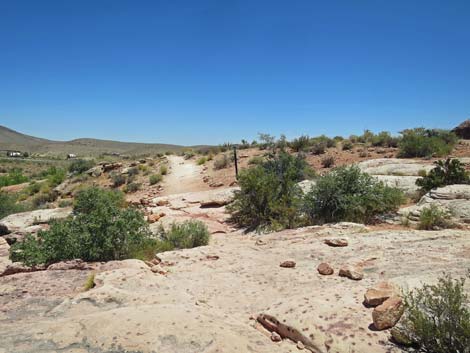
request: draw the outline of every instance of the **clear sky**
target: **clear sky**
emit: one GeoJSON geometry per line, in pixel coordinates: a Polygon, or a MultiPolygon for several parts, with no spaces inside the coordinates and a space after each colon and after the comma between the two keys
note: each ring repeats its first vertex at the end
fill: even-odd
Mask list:
{"type": "Polygon", "coordinates": [[[0,124],[36,136],[61,140],[83,137],[90,137],[132,141],[190,144],[217,143],[255,138],[258,132],[285,133],[290,138],[303,134],[349,135],[366,129],[398,131],[404,128],[419,126],[451,128],[470,116],[470,0],[347,0],[341,1],[277,0],[127,0],[0,0],[0,124]]]}

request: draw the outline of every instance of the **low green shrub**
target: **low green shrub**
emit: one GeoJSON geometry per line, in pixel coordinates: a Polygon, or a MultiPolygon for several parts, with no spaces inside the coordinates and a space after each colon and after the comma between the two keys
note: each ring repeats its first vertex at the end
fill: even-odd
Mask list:
{"type": "Polygon", "coordinates": [[[160,174],[154,174],[149,177],[149,181],[150,185],[154,185],[160,183],[163,179],[162,175],[160,174]]]}
{"type": "Polygon", "coordinates": [[[325,142],[313,142],[311,146],[310,151],[312,154],[317,155],[324,154],[326,151],[327,146],[325,142]]]}
{"type": "Polygon", "coordinates": [[[0,187],[15,185],[27,182],[29,180],[27,176],[23,175],[22,170],[17,168],[13,168],[15,169],[10,170],[8,174],[3,176],[0,176],[0,187]]]}
{"type": "Polygon", "coordinates": [[[301,156],[294,157],[282,151],[279,155],[272,156],[266,161],[261,164],[241,172],[238,180],[241,190],[235,191],[234,200],[227,208],[231,215],[231,220],[240,226],[252,229],[275,229],[292,228],[300,224],[300,209],[302,193],[297,183],[305,178],[308,168],[307,164],[301,156]]]}
{"type": "Polygon", "coordinates": [[[353,147],[353,143],[349,140],[343,140],[341,146],[342,146],[342,150],[351,150],[353,147]]]}
{"type": "Polygon", "coordinates": [[[84,285],[84,291],[87,291],[95,287],[95,273],[93,273],[88,276],[86,281],[84,285]]]}
{"type": "Polygon", "coordinates": [[[203,222],[196,220],[189,220],[179,223],[173,223],[168,230],[164,230],[160,237],[163,242],[170,244],[173,249],[177,249],[192,248],[207,245],[210,239],[210,234],[207,227],[203,222]]]}
{"type": "Polygon", "coordinates": [[[50,191],[38,193],[37,195],[33,197],[32,201],[33,207],[38,208],[48,203],[54,202],[57,198],[58,197],[58,193],[52,190],[50,190],[50,191]]]}
{"type": "Polygon", "coordinates": [[[416,352],[439,353],[470,353],[470,315],[469,298],[465,288],[465,278],[455,279],[448,275],[439,278],[437,284],[423,286],[405,294],[405,312],[398,325],[392,329],[392,337],[399,343],[411,346],[412,350],[416,352]]]}
{"type": "Polygon", "coordinates": [[[468,184],[470,180],[469,176],[462,163],[457,159],[449,159],[433,162],[436,166],[428,173],[416,181],[416,185],[420,186],[423,193],[425,193],[435,188],[455,184],[468,184]]]}
{"type": "Polygon", "coordinates": [[[0,219],[1,219],[11,214],[27,211],[27,209],[24,205],[17,203],[17,195],[11,194],[4,192],[0,191],[0,219]]]}
{"type": "Polygon", "coordinates": [[[140,183],[130,182],[124,187],[123,191],[126,193],[133,193],[141,189],[141,185],[140,183]]]}
{"type": "Polygon", "coordinates": [[[124,185],[126,182],[126,177],[123,175],[119,173],[111,173],[110,176],[112,182],[112,186],[116,188],[122,186],[120,185],[124,185]]]}
{"type": "Polygon", "coordinates": [[[368,223],[373,222],[377,216],[383,214],[397,210],[400,204],[404,203],[404,194],[398,189],[386,186],[368,174],[363,172],[356,166],[350,166],[348,167],[339,167],[327,174],[318,178],[315,184],[309,192],[305,195],[303,209],[311,224],[312,223],[325,223],[345,221],[368,223]]]}
{"type": "Polygon", "coordinates": [[[303,135],[299,137],[294,139],[289,143],[289,147],[295,152],[306,151],[310,145],[310,137],[306,135],[303,135]]]}
{"type": "Polygon", "coordinates": [[[148,239],[153,239],[142,213],[132,208],[124,208],[125,202],[122,193],[95,188],[89,188],[78,193],[75,200],[73,216],[66,219],[52,222],[49,230],[40,231],[36,237],[32,236],[26,237],[24,241],[16,243],[11,247],[10,256],[13,261],[21,261],[27,265],[48,264],[60,261],[79,258],[88,261],[99,261],[118,260],[129,258],[132,251],[142,245],[148,239]]]}
{"type": "Polygon", "coordinates": [[[433,230],[445,228],[449,228],[451,225],[449,221],[448,222],[449,215],[443,210],[434,204],[429,205],[431,206],[425,208],[421,211],[419,221],[418,228],[422,230],[433,230]]]}
{"type": "Polygon", "coordinates": [[[160,168],[160,174],[163,175],[167,175],[168,173],[168,169],[167,165],[161,165],[160,168]]]}
{"type": "Polygon", "coordinates": [[[421,157],[434,157],[432,156],[441,157],[450,154],[457,141],[457,138],[455,134],[446,130],[416,128],[414,129],[408,129],[401,132],[402,138],[398,144],[399,150],[398,156],[406,158],[421,157]]]}
{"type": "Polygon", "coordinates": [[[204,165],[207,161],[208,159],[205,157],[201,157],[197,160],[196,164],[199,165],[204,165]]]}
{"type": "Polygon", "coordinates": [[[74,160],[69,166],[68,169],[70,173],[77,174],[81,174],[94,167],[95,163],[95,162],[91,160],[77,159],[78,160],[74,160]]]}

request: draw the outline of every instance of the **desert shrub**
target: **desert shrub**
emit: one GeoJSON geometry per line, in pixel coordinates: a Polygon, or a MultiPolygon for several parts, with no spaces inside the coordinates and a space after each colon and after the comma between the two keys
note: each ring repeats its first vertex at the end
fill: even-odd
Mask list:
{"type": "Polygon", "coordinates": [[[303,210],[311,223],[320,223],[345,221],[371,223],[378,215],[397,210],[400,204],[404,202],[404,197],[402,192],[398,189],[386,186],[368,174],[363,172],[356,166],[340,167],[335,169],[326,175],[318,178],[316,183],[309,192],[305,195],[303,210]]]}
{"type": "Polygon", "coordinates": [[[162,181],[163,178],[161,174],[154,174],[149,177],[149,181],[150,185],[154,185],[162,181]]]}
{"type": "Polygon", "coordinates": [[[198,165],[202,165],[206,163],[207,162],[207,158],[205,157],[201,157],[197,160],[196,164],[198,165]]]}
{"type": "Polygon", "coordinates": [[[259,149],[262,150],[271,149],[274,151],[276,144],[275,145],[276,138],[275,136],[265,133],[258,133],[259,138],[260,142],[258,144],[259,149]]]}
{"type": "Polygon", "coordinates": [[[69,207],[73,205],[73,201],[70,199],[63,199],[58,202],[58,206],[61,208],[69,207]]]}
{"type": "Polygon", "coordinates": [[[128,168],[127,173],[128,177],[131,178],[132,178],[138,175],[139,173],[139,169],[135,167],[130,167],[132,168],[128,168]]]}
{"type": "Polygon", "coordinates": [[[425,208],[421,211],[418,226],[419,229],[424,230],[433,230],[438,229],[447,228],[451,226],[450,222],[447,220],[449,216],[447,212],[443,210],[436,205],[432,203],[430,206],[425,208]]]}
{"type": "Polygon", "coordinates": [[[249,165],[256,165],[260,164],[264,162],[264,158],[261,156],[255,156],[251,158],[250,159],[248,162],[249,165]]]}
{"type": "Polygon", "coordinates": [[[38,193],[41,189],[41,183],[40,183],[33,181],[28,186],[25,191],[29,196],[32,196],[38,193]]]}
{"type": "Polygon", "coordinates": [[[405,294],[405,309],[404,314],[398,325],[392,331],[392,337],[399,342],[410,346],[415,352],[440,353],[470,353],[470,318],[469,299],[465,289],[465,278],[455,279],[448,275],[443,276],[439,278],[437,284],[431,285],[426,284],[405,294]]]}
{"type": "Polygon", "coordinates": [[[303,135],[299,137],[292,140],[289,145],[292,150],[296,152],[303,151],[307,150],[310,145],[310,137],[306,135],[303,135]]]}
{"type": "Polygon", "coordinates": [[[300,221],[299,213],[302,193],[297,183],[305,177],[307,166],[305,161],[301,156],[294,157],[284,152],[270,158],[261,164],[241,172],[238,181],[241,189],[234,193],[234,201],[227,208],[231,215],[231,219],[240,226],[247,227],[251,229],[273,229],[292,228],[298,225],[300,221]]]}
{"type": "Polygon", "coordinates": [[[335,160],[333,156],[327,156],[322,158],[321,163],[324,168],[329,168],[335,165],[335,160]]]}
{"type": "Polygon", "coordinates": [[[187,160],[193,158],[195,155],[196,154],[192,151],[185,151],[183,154],[184,159],[187,160]]]}
{"type": "Polygon", "coordinates": [[[349,140],[344,140],[342,143],[342,150],[351,150],[353,147],[353,143],[349,140]]]}
{"type": "Polygon", "coordinates": [[[162,242],[170,244],[173,249],[193,248],[195,247],[207,245],[209,243],[210,235],[207,226],[203,222],[196,220],[190,220],[179,223],[172,223],[168,230],[164,230],[160,237],[162,242]]]}
{"type": "Polygon", "coordinates": [[[66,175],[66,171],[64,169],[55,167],[53,166],[48,169],[47,174],[47,180],[50,186],[53,187],[57,186],[62,183],[65,179],[66,175]]]}
{"type": "Polygon", "coordinates": [[[163,175],[167,175],[168,173],[168,169],[167,165],[161,165],[160,168],[160,173],[163,177],[163,175]]]}
{"type": "Polygon", "coordinates": [[[78,159],[76,160],[75,160],[69,165],[68,169],[70,173],[76,174],[80,174],[90,169],[95,165],[94,161],[90,160],[78,159]]]}
{"type": "Polygon", "coordinates": [[[312,154],[317,155],[324,154],[326,151],[326,143],[322,142],[314,142],[316,143],[312,143],[310,150],[312,154]]]}
{"type": "Polygon", "coordinates": [[[119,173],[111,173],[110,176],[112,182],[112,186],[116,188],[126,183],[126,177],[123,175],[119,173]]]}
{"type": "Polygon", "coordinates": [[[462,163],[457,159],[449,159],[434,162],[435,166],[428,174],[424,173],[425,175],[421,178],[417,179],[416,185],[420,186],[424,193],[429,191],[434,188],[455,184],[466,184],[470,182],[470,179],[462,163]]]}
{"type": "Polygon", "coordinates": [[[28,177],[24,175],[23,174],[21,169],[15,168],[11,170],[10,170],[8,174],[3,176],[0,176],[0,187],[1,187],[20,184],[28,181],[28,177]]]}
{"type": "Polygon", "coordinates": [[[139,164],[138,168],[139,170],[139,171],[143,172],[144,175],[148,175],[149,173],[149,171],[150,167],[148,165],[144,164],[139,164]]]}
{"type": "Polygon", "coordinates": [[[383,131],[378,134],[372,136],[370,142],[373,146],[390,147],[397,147],[399,142],[399,138],[397,137],[392,137],[390,133],[386,131],[383,131]]]}
{"type": "Polygon", "coordinates": [[[15,195],[0,191],[0,219],[1,219],[11,214],[22,212],[27,210],[25,206],[17,203],[17,199],[16,195],[15,195]]]}
{"type": "Polygon", "coordinates": [[[369,155],[366,149],[364,149],[359,152],[359,157],[364,158],[368,157],[369,155]]]}
{"type": "Polygon", "coordinates": [[[32,203],[35,208],[39,208],[47,203],[53,202],[57,199],[58,195],[58,193],[52,190],[46,192],[42,192],[33,197],[32,202],[32,203]]]}
{"type": "Polygon", "coordinates": [[[225,154],[223,154],[223,155],[215,159],[214,164],[214,169],[217,170],[223,169],[228,167],[230,164],[230,158],[225,154]]]}
{"type": "Polygon", "coordinates": [[[399,147],[399,157],[411,158],[414,157],[430,157],[434,156],[441,157],[449,154],[452,150],[457,141],[456,135],[449,131],[443,130],[419,128],[408,129],[401,132],[402,137],[398,145],[399,147]]]}
{"type": "Polygon", "coordinates": [[[15,243],[11,249],[10,256],[13,261],[20,261],[28,265],[48,264],[60,261],[79,258],[88,261],[99,261],[118,260],[129,258],[132,250],[143,244],[146,239],[151,239],[151,234],[142,213],[135,209],[129,208],[122,208],[125,204],[122,193],[95,188],[90,188],[82,191],[77,194],[74,206],[74,217],[52,222],[49,230],[40,231],[36,237],[29,236],[22,242],[15,243]]]}
{"type": "Polygon", "coordinates": [[[141,185],[140,183],[130,182],[125,186],[123,191],[126,193],[132,193],[137,191],[141,189],[141,185]]]}

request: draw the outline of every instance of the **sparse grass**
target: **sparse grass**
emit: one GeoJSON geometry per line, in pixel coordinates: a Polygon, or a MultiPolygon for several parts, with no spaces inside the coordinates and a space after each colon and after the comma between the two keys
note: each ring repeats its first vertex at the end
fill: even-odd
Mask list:
{"type": "Polygon", "coordinates": [[[95,287],[95,273],[91,273],[87,278],[84,285],[84,291],[87,291],[95,287]]]}
{"type": "Polygon", "coordinates": [[[160,168],[160,174],[163,175],[167,175],[168,173],[168,169],[167,165],[161,165],[160,168]]]}
{"type": "Polygon", "coordinates": [[[130,182],[124,187],[123,191],[126,193],[133,193],[141,189],[141,184],[139,183],[134,182],[130,182]]]}
{"type": "Polygon", "coordinates": [[[249,165],[258,165],[263,163],[265,159],[261,156],[255,156],[251,158],[250,159],[248,162],[249,165]]]}

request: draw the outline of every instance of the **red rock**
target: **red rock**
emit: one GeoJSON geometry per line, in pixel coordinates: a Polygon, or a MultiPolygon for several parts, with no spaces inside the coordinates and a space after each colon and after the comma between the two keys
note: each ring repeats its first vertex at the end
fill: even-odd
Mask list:
{"type": "Polygon", "coordinates": [[[283,261],[280,265],[280,267],[287,268],[295,268],[296,264],[296,262],[292,260],[286,260],[288,261],[283,261]]]}
{"type": "Polygon", "coordinates": [[[403,302],[401,298],[397,296],[392,296],[374,309],[372,313],[372,317],[374,325],[376,329],[381,330],[392,328],[398,322],[402,315],[404,311],[404,306],[403,302]]]}
{"type": "Polygon", "coordinates": [[[359,280],[363,279],[363,272],[361,268],[354,266],[347,265],[347,266],[342,267],[339,271],[339,276],[344,277],[346,277],[355,280],[359,280]]]}
{"type": "Polygon", "coordinates": [[[381,304],[396,293],[395,289],[390,283],[386,282],[381,282],[376,286],[367,290],[364,296],[364,304],[375,307],[381,304]]]}
{"type": "Polygon", "coordinates": [[[322,263],[317,267],[317,271],[322,275],[332,275],[334,272],[333,268],[328,264],[326,263],[322,263]]]}
{"type": "Polygon", "coordinates": [[[348,241],[345,239],[325,239],[324,242],[326,244],[333,247],[344,247],[348,245],[348,241]]]}

